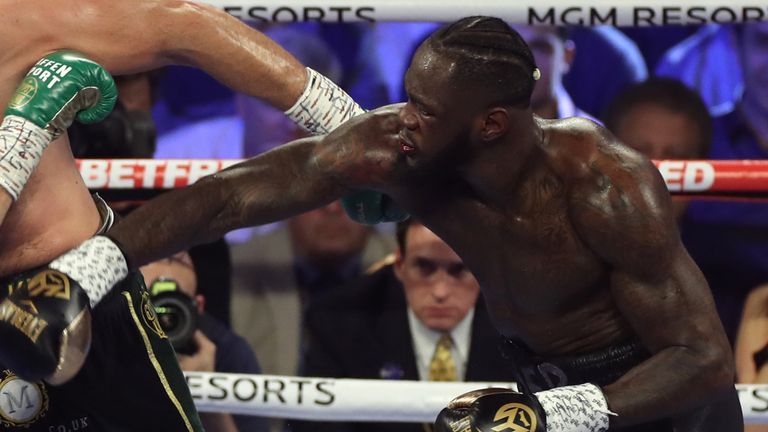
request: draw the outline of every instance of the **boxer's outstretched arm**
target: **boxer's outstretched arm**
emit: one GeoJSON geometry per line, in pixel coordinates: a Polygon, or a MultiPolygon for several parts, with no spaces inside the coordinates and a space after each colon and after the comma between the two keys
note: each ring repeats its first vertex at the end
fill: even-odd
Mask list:
{"type": "Polygon", "coordinates": [[[50,7],[52,36],[58,39],[56,49],[66,48],[81,51],[114,74],[123,74],[151,69],[170,64],[188,65],[202,69],[224,84],[236,91],[259,97],[284,110],[292,106],[303,90],[306,78],[305,68],[295,58],[263,34],[218,8],[189,1],[173,0],[125,0],[117,2],[106,0],[86,0],[77,4],[77,13],[61,12],[73,7],[62,4],[61,8],[50,7]]]}
{"type": "Polygon", "coordinates": [[[662,178],[650,162],[636,155],[618,152],[599,155],[590,162],[590,175],[573,186],[570,204],[572,220],[581,237],[591,249],[612,267],[610,283],[613,299],[624,317],[652,356],[603,389],[610,409],[619,415],[610,419],[612,427],[625,426],[678,415],[694,407],[703,405],[733,388],[734,368],[729,344],[716,312],[713,299],[706,280],[681,243],[671,208],[671,200],[662,178]]]}
{"type": "Polygon", "coordinates": [[[294,141],[201,180],[189,187],[164,194],[150,201],[119,222],[110,230],[109,235],[119,244],[130,265],[136,267],[188,248],[194,245],[214,240],[230,230],[278,221],[330,203],[354,188],[372,188],[386,192],[393,180],[399,155],[399,126],[397,105],[379,109],[351,120],[327,136],[315,137],[294,141]]]}
{"type": "MultiPolygon", "coordinates": [[[[102,65],[114,75],[147,70],[170,64],[181,64],[200,68],[234,90],[261,98],[283,110],[290,108],[302,93],[307,77],[304,67],[290,54],[263,34],[217,8],[188,1],[176,0],[86,0],[74,3],[58,0],[36,10],[35,15],[26,17],[29,23],[24,29],[27,33],[16,36],[43,54],[63,49],[75,50],[102,65]]],[[[12,197],[0,191],[0,226],[13,201],[12,197]]]]}
{"type": "Polygon", "coordinates": [[[314,137],[290,143],[203,179],[188,187],[164,194],[146,203],[113,226],[108,235],[119,243],[130,265],[137,267],[201,243],[212,241],[233,229],[273,222],[322,206],[340,197],[345,190],[319,166],[313,154],[323,139],[314,137]]]}

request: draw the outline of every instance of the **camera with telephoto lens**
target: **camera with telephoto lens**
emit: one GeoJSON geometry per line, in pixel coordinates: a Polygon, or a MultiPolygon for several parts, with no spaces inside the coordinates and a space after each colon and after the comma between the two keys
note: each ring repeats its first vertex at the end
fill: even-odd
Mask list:
{"type": "Polygon", "coordinates": [[[194,333],[198,327],[198,313],[196,301],[181,290],[178,282],[172,279],[162,278],[153,282],[150,288],[150,292],[155,311],[160,325],[167,335],[172,346],[177,353],[191,355],[197,351],[197,347],[193,340],[194,333]]]}

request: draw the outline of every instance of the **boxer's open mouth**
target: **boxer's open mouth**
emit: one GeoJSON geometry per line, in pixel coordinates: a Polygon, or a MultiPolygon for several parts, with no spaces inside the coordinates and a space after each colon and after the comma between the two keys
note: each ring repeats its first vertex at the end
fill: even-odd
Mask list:
{"type": "Polygon", "coordinates": [[[400,132],[399,136],[401,145],[400,150],[402,154],[409,155],[415,153],[416,149],[416,148],[406,137],[403,132],[400,132]]]}

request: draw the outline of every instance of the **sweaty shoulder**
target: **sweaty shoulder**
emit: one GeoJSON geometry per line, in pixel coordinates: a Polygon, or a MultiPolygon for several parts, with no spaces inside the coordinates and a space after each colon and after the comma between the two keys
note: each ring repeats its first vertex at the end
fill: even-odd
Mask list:
{"type": "Polygon", "coordinates": [[[605,128],[588,119],[575,117],[561,120],[538,120],[545,136],[542,148],[547,157],[550,167],[557,175],[565,180],[574,181],[582,180],[591,177],[595,174],[594,169],[596,165],[607,165],[617,170],[625,169],[630,171],[652,167],[647,158],[630,148],[622,144],[605,128]]]}
{"type": "Polygon", "coordinates": [[[631,243],[636,250],[639,243],[649,247],[641,249],[649,253],[642,258],[646,262],[654,262],[668,256],[658,251],[672,251],[677,250],[670,245],[678,240],[669,194],[662,177],[649,159],[618,141],[604,128],[586,119],[567,119],[569,120],[544,122],[545,131],[550,135],[543,145],[551,167],[567,184],[570,221],[592,250],[615,264],[617,257],[625,257],[629,261],[634,260],[621,250],[631,243]]]}

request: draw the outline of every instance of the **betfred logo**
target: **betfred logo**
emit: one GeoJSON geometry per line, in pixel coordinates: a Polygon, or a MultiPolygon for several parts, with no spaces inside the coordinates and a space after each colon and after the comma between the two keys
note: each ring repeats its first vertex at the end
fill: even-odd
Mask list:
{"type": "Polygon", "coordinates": [[[709,190],[715,182],[715,169],[711,163],[702,161],[670,161],[661,161],[657,163],[658,169],[663,177],[670,192],[699,192],[709,190]]]}
{"type": "Polygon", "coordinates": [[[170,189],[188,186],[203,177],[213,174],[241,161],[239,160],[180,160],[126,159],[80,159],[77,164],[87,187],[91,189],[170,189]]]}

